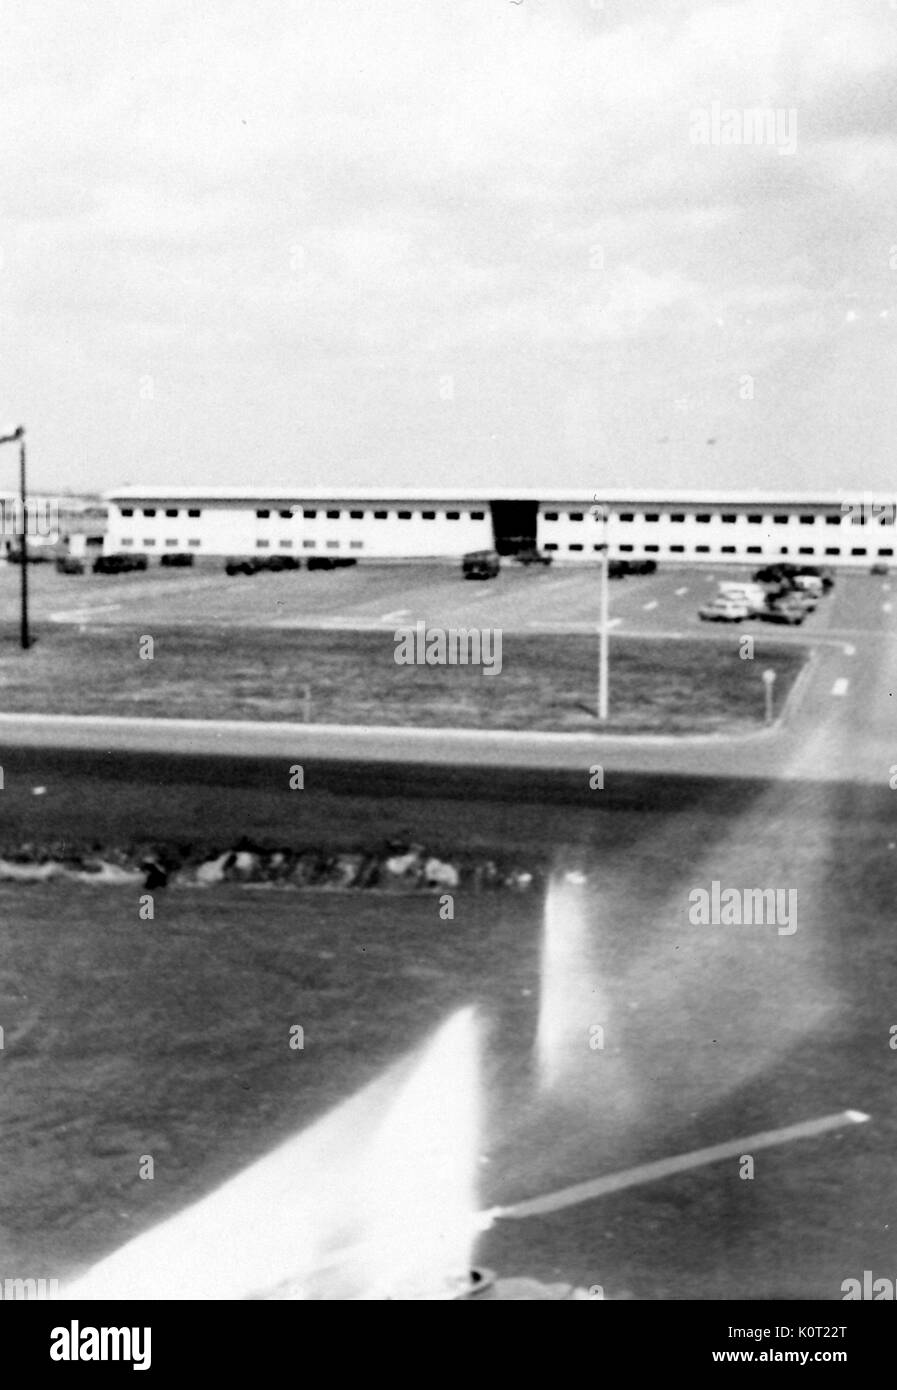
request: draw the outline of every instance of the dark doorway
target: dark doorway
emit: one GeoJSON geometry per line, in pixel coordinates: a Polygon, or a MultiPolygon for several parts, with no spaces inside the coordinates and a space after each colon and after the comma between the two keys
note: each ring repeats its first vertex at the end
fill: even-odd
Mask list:
{"type": "Polygon", "coordinates": [[[536,549],[538,502],[518,501],[495,501],[490,502],[492,516],[495,548],[500,555],[513,555],[521,551],[536,549]]]}

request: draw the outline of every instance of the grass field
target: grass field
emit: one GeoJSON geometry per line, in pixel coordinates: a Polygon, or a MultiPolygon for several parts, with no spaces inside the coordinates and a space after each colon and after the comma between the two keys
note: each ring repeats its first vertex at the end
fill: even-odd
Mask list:
{"type": "MultiPolygon", "coordinates": [[[[388,631],[257,630],[235,627],[223,640],[220,628],[95,628],[51,627],[27,656],[18,652],[10,629],[0,635],[0,673],[5,711],[296,721],[303,718],[307,690],[312,722],[573,731],[596,727],[597,642],[577,635],[504,635],[501,673],[487,677],[480,667],[396,665],[394,635],[388,631]],[[140,640],[153,637],[153,659],[140,659],[140,640]]],[[[610,731],[669,733],[738,731],[756,727],[763,717],[762,668],[773,665],[778,674],[776,696],[779,709],[807,656],[804,650],[759,637],[753,660],[740,660],[737,633],[730,640],[643,640],[622,636],[612,640],[610,731]]]]}
{"type": "MultiPolygon", "coordinates": [[[[532,1048],[539,992],[542,906],[539,894],[458,895],[454,922],[441,921],[433,898],[329,893],[259,894],[235,888],[158,895],[154,921],[139,920],[135,891],[68,886],[0,887],[0,1013],[6,1031],[0,1133],[3,1275],[61,1277],[202,1194],[353,1093],[422,1041],[453,1008],[474,1001],[489,1021],[483,1080],[488,1118],[481,1186],[484,1204],[516,1200],[635,1163],[853,1105],[871,1112],[876,1122],[856,1133],[765,1152],[753,1183],[738,1182],[737,1165],[721,1165],[540,1220],[500,1224],[483,1238],[479,1259],[502,1272],[602,1283],[613,1298],[837,1298],[841,1280],[871,1266],[887,1272],[894,1189],[890,964],[896,963],[888,873],[868,874],[868,847],[890,836],[890,794],[833,788],[623,779],[602,803],[565,804],[534,784],[497,801],[483,786],[450,796],[391,796],[367,803],[364,786],[298,805],[270,798],[262,778],[228,792],[200,779],[178,791],[161,775],[123,778],[117,804],[112,780],[72,777],[67,796],[31,799],[32,815],[63,824],[81,807],[79,832],[125,817],[128,828],[194,834],[184,817],[203,817],[210,838],[249,822],[284,842],[313,833],[337,841],[405,826],[448,852],[473,843],[501,843],[518,856],[582,864],[595,882],[593,929],[582,969],[618,1022],[602,1073],[585,1047],[582,1084],[544,1106],[532,1099],[532,1048]],[[732,833],[740,881],[760,882],[782,862],[801,895],[801,929],[793,938],[762,940],[724,931],[696,939],[683,918],[684,887],[710,863],[723,876],[732,833]],[[298,1021],[307,1031],[303,1054],[288,1049],[288,1028],[298,1021]],[[140,1154],[156,1158],[153,1183],[136,1177],[140,1154]]],[[[7,823],[28,799],[13,780],[7,823]]]]}

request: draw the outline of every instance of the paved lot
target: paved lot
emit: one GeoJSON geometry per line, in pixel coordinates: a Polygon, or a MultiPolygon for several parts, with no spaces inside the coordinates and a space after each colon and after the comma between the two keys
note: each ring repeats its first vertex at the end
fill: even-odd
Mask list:
{"type": "MultiPolygon", "coordinates": [[[[157,568],[133,576],[62,576],[46,567],[35,567],[31,580],[34,620],[90,625],[133,624],[268,625],[278,627],[394,627],[422,620],[438,626],[495,626],[510,631],[575,631],[596,625],[599,613],[599,577],[597,569],[526,569],[510,565],[494,581],[466,582],[455,565],[361,566],[336,572],[291,572],[229,578],[219,571],[164,571],[157,568]]],[[[654,575],[610,581],[611,620],[624,631],[666,632],[708,628],[697,619],[697,608],[714,593],[718,580],[749,577],[747,567],[664,567],[654,575]]],[[[14,621],[18,612],[18,574],[15,567],[0,567],[0,621],[14,621]]],[[[883,581],[857,574],[839,581],[839,607],[848,626],[853,608],[843,606],[843,594],[855,590],[860,596],[883,581]]],[[[832,618],[828,604],[803,627],[808,632],[827,626],[832,618]]]]}

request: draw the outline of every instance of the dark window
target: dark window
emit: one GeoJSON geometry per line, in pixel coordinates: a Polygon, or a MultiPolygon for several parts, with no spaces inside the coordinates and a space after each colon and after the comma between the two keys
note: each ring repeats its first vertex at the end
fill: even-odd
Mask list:
{"type": "Polygon", "coordinates": [[[482,511],[471,511],[470,515],[470,519],[474,521],[482,521],[485,517],[485,513],[482,511]]]}
{"type": "Polygon", "coordinates": [[[382,510],[376,510],[374,513],[374,518],[378,520],[383,520],[388,518],[388,511],[382,510]]]}
{"type": "Polygon", "coordinates": [[[787,524],[789,518],[787,514],[778,514],[773,516],[773,520],[776,525],[787,524]]]}
{"type": "Polygon", "coordinates": [[[568,551],[583,551],[583,545],[578,543],[572,543],[568,545],[568,551]]]}
{"type": "Polygon", "coordinates": [[[762,554],[762,547],[758,546],[747,546],[747,553],[752,554],[762,554]]]}
{"type": "Polygon", "coordinates": [[[326,511],[326,515],[328,519],[340,519],[341,513],[339,509],[335,509],[326,511]]]}
{"type": "Polygon", "coordinates": [[[630,544],[620,544],[619,548],[621,552],[633,552],[634,546],[630,544]]]}
{"type": "Polygon", "coordinates": [[[789,546],[781,546],[780,549],[780,554],[785,555],[789,554],[789,546]]]}
{"type": "Polygon", "coordinates": [[[270,514],[270,509],[257,509],[256,514],[257,518],[261,519],[265,519],[269,518],[270,514]]]}
{"type": "Polygon", "coordinates": [[[836,515],[828,514],[825,519],[827,525],[840,525],[842,518],[840,515],[836,515]]]}
{"type": "Polygon", "coordinates": [[[291,519],[293,514],[291,510],[280,510],[279,513],[280,518],[285,519],[291,519]]]}
{"type": "Polygon", "coordinates": [[[619,521],[626,523],[630,523],[634,521],[634,513],[629,512],[619,514],[619,521]]]}
{"type": "Polygon", "coordinates": [[[725,545],[721,547],[722,553],[726,553],[733,554],[736,552],[736,547],[731,545],[725,545]]]}
{"type": "Polygon", "coordinates": [[[544,513],[544,518],[546,521],[550,521],[554,522],[558,520],[558,513],[554,511],[544,513]]]}
{"type": "Polygon", "coordinates": [[[551,542],[546,542],[543,548],[547,551],[554,551],[558,549],[558,544],[551,542]]]}
{"type": "Polygon", "coordinates": [[[866,549],[861,547],[856,547],[851,550],[851,555],[856,556],[865,556],[867,553],[866,549]]]}
{"type": "Polygon", "coordinates": [[[165,513],[166,517],[178,517],[179,513],[178,509],[166,509],[165,513]]]}
{"type": "Polygon", "coordinates": [[[582,522],[584,518],[584,514],[581,512],[571,512],[567,514],[571,522],[582,522]]]}
{"type": "Polygon", "coordinates": [[[363,542],[359,540],[350,541],[350,549],[359,549],[363,548],[363,542]]]}
{"type": "Polygon", "coordinates": [[[316,545],[315,540],[303,540],[303,548],[310,549],[314,549],[316,545]]]}
{"type": "Polygon", "coordinates": [[[124,517],[132,517],[134,513],[134,508],[121,508],[121,515],[124,517]]]}
{"type": "Polygon", "coordinates": [[[697,514],[695,518],[696,522],[703,524],[706,524],[710,522],[710,514],[697,514]]]}
{"type": "Polygon", "coordinates": [[[177,546],[178,543],[176,538],[172,539],[168,537],[165,541],[165,545],[169,547],[177,546]]]}
{"type": "Polygon", "coordinates": [[[151,538],[145,538],[143,542],[143,546],[150,547],[155,546],[155,539],[151,538]]]}
{"type": "Polygon", "coordinates": [[[304,519],[315,519],[317,515],[317,509],[304,509],[303,514],[304,519]]]}
{"type": "Polygon", "coordinates": [[[673,523],[683,523],[685,520],[685,514],[681,513],[674,513],[670,515],[670,521],[673,523]]]}
{"type": "Polygon", "coordinates": [[[750,524],[762,524],[762,514],[749,514],[747,519],[750,524]]]}
{"type": "Polygon", "coordinates": [[[674,544],[669,547],[671,553],[683,553],[685,549],[684,545],[678,544],[674,544]]]}
{"type": "Polygon", "coordinates": [[[280,548],[287,549],[292,548],[292,541],[288,539],[286,540],[281,540],[279,543],[280,548]]]}
{"type": "Polygon", "coordinates": [[[456,521],[460,519],[460,513],[457,511],[448,511],[446,514],[446,519],[452,521],[456,521]]]}
{"type": "Polygon", "coordinates": [[[328,540],[326,543],[326,547],[332,549],[338,549],[340,544],[338,540],[328,540]]]}
{"type": "Polygon", "coordinates": [[[722,519],[723,523],[730,524],[735,524],[737,519],[736,514],[723,514],[722,519]]]}
{"type": "Polygon", "coordinates": [[[256,541],[256,548],[268,548],[270,543],[267,539],[261,539],[256,541]]]}
{"type": "Polygon", "coordinates": [[[603,543],[595,543],[593,546],[593,550],[597,552],[604,551],[605,547],[603,543]]]}
{"type": "Polygon", "coordinates": [[[799,554],[806,555],[815,555],[815,548],[811,546],[803,546],[799,548],[799,554]]]}
{"type": "Polygon", "coordinates": [[[188,517],[195,518],[200,517],[201,513],[201,509],[188,509],[188,517]]]}
{"type": "Polygon", "coordinates": [[[657,544],[648,544],[644,546],[645,552],[658,552],[660,548],[657,544]]]}
{"type": "Polygon", "coordinates": [[[146,517],[155,517],[156,513],[156,508],[143,508],[143,515],[146,517]]]}
{"type": "Polygon", "coordinates": [[[423,511],[421,514],[423,520],[435,520],[436,515],[435,511],[423,511]]]}
{"type": "Polygon", "coordinates": [[[401,510],[397,512],[398,519],[407,520],[412,518],[412,512],[405,510],[401,510]]]}
{"type": "Polygon", "coordinates": [[[841,552],[840,551],[840,547],[827,547],[825,551],[825,555],[830,555],[839,556],[841,552]]]}
{"type": "Polygon", "coordinates": [[[696,553],[709,553],[710,547],[707,545],[698,545],[695,547],[696,553]]]}
{"type": "Polygon", "coordinates": [[[879,548],[878,553],[878,557],[888,557],[893,556],[894,552],[893,548],[889,547],[885,547],[883,548],[879,548]]]}
{"type": "Polygon", "coordinates": [[[200,547],[200,539],[188,539],[188,546],[195,547],[200,547]]]}
{"type": "Polygon", "coordinates": [[[645,513],[644,521],[648,523],[655,523],[659,521],[659,514],[655,513],[645,513]]]}
{"type": "Polygon", "coordinates": [[[800,517],[800,524],[814,524],[816,519],[814,514],[802,514],[800,517]]]}
{"type": "Polygon", "coordinates": [[[364,519],[364,510],[350,510],[350,519],[364,519]]]}

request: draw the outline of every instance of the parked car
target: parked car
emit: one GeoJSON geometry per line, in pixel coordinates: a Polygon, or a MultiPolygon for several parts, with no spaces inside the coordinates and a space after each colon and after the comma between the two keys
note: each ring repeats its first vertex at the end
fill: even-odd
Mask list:
{"type": "Polygon", "coordinates": [[[765,609],[758,611],[756,616],[766,622],[788,625],[799,625],[803,622],[806,615],[806,609],[804,603],[787,596],[771,599],[765,609]]]}
{"type": "Polygon", "coordinates": [[[82,575],[85,571],[85,566],[83,560],[77,557],[69,555],[58,556],[55,563],[56,570],[60,573],[74,575],[82,575]]]}
{"type": "Polygon", "coordinates": [[[318,555],[309,557],[307,564],[308,570],[331,570],[353,566],[358,563],[356,557],[318,555]]]}
{"type": "Polygon", "coordinates": [[[147,569],[147,556],[138,554],[112,554],[99,556],[93,561],[92,572],[102,574],[115,574],[147,569]]]}
{"type": "Polygon", "coordinates": [[[719,596],[706,605],[702,606],[698,611],[699,618],[704,621],[731,622],[740,622],[752,615],[752,610],[746,602],[740,599],[719,596]]]}
{"type": "Polygon", "coordinates": [[[641,559],[637,560],[624,562],[627,565],[629,573],[646,575],[655,573],[657,569],[657,562],[652,559],[641,559]]]}
{"type": "Polygon", "coordinates": [[[553,558],[551,554],[541,551],[535,547],[520,549],[515,553],[513,557],[516,562],[527,566],[535,564],[545,566],[550,566],[553,558]]]}
{"type": "Polygon", "coordinates": [[[470,552],[462,558],[462,571],[465,579],[488,579],[499,576],[500,571],[500,559],[497,553],[493,551],[470,552]]]}
{"type": "Polygon", "coordinates": [[[165,567],[193,567],[195,556],[191,553],[175,552],[162,554],[160,561],[160,566],[165,567]]]}
{"type": "Polygon", "coordinates": [[[248,558],[244,559],[228,559],[225,564],[225,573],[230,576],[234,576],[239,574],[250,575],[256,574],[261,567],[260,562],[254,558],[248,558]]]}
{"type": "Polygon", "coordinates": [[[301,561],[292,555],[276,554],[259,561],[259,568],[275,572],[290,570],[298,570],[301,566],[301,561]]]}
{"type": "Polygon", "coordinates": [[[871,575],[880,575],[887,576],[889,573],[889,566],[884,562],[877,562],[871,566],[871,575]]]}
{"type": "MultiPolygon", "coordinates": [[[[28,564],[35,564],[48,563],[54,556],[47,551],[47,547],[31,544],[28,548],[28,564]]],[[[14,564],[22,564],[22,554],[21,547],[10,547],[6,554],[8,562],[14,564]]]]}
{"type": "Polygon", "coordinates": [[[612,579],[625,578],[629,572],[629,565],[627,561],[620,559],[610,559],[608,562],[608,577],[612,579]]]}

